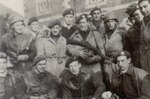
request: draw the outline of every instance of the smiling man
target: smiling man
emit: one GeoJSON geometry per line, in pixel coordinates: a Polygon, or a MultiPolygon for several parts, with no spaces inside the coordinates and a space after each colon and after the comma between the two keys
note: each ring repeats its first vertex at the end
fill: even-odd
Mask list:
{"type": "Polygon", "coordinates": [[[59,21],[56,20],[52,22],[49,26],[49,27],[51,30],[50,37],[48,38],[42,38],[37,41],[37,54],[39,55],[43,55],[47,56],[47,65],[46,70],[59,78],[60,74],[65,67],[66,55],[66,39],[60,34],[61,26],[59,21]]]}
{"type": "Polygon", "coordinates": [[[57,98],[58,89],[58,85],[57,85],[58,83],[57,78],[50,73],[46,71],[46,65],[47,67],[46,62],[47,62],[46,57],[41,55],[42,56],[36,56],[33,62],[33,68],[32,70],[27,72],[23,77],[23,80],[25,85],[21,87],[23,88],[21,89],[25,89],[24,92],[24,96],[23,96],[24,98],[22,99],[57,99],[56,96],[57,98]]]}
{"type": "Polygon", "coordinates": [[[94,73],[90,70],[86,68],[83,68],[81,62],[80,64],[79,58],[73,57],[69,57],[66,63],[66,67],[67,69],[63,71],[62,76],[63,95],[63,99],[101,99],[101,95],[105,90],[105,85],[104,85],[102,76],[101,72],[94,73]]]}
{"type": "MultiPolygon", "coordinates": [[[[149,99],[150,97],[150,86],[149,88],[150,84],[150,75],[145,71],[136,67],[134,67],[134,66],[131,62],[131,56],[129,52],[125,51],[120,51],[117,56],[117,63],[119,67],[119,71],[113,74],[111,78],[110,89],[109,89],[113,94],[117,94],[121,99],[149,99]]],[[[105,94],[107,94],[106,92],[105,94]]]]}

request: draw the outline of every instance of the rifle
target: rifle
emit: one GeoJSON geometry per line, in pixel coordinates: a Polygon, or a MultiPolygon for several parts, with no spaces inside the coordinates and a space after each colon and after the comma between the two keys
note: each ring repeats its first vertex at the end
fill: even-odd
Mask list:
{"type": "Polygon", "coordinates": [[[67,44],[78,45],[82,46],[83,47],[87,48],[94,51],[95,52],[104,59],[109,60],[115,63],[115,61],[113,59],[106,56],[102,54],[101,50],[94,47],[92,45],[85,41],[80,41],[69,39],[67,39],[67,44]]]}

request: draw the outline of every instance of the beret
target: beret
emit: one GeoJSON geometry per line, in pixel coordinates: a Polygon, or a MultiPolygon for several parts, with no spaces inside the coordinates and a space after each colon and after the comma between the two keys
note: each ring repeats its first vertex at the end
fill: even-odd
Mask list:
{"type": "Polygon", "coordinates": [[[79,57],[77,57],[71,56],[73,57],[69,57],[66,62],[65,67],[68,68],[69,68],[69,66],[72,62],[76,61],[80,62],[79,59],[79,57]]]}
{"type": "Polygon", "coordinates": [[[144,1],[149,1],[150,3],[150,0],[138,0],[138,4],[144,1]]]}
{"type": "Polygon", "coordinates": [[[52,22],[51,22],[48,27],[51,28],[56,25],[62,26],[61,25],[60,21],[56,20],[52,22]]]}
{"type": "Polygon", "coordinates": [[[37,17],[33,17],[29,19],[28,24],[29,25],[33,22],[38,22],[38,21],[37,17]]]}
{"type": "Polygon", "coordinates": [[[100,7],[95,7],[91,10],[90,15],[93,15],[94,11],[99,10],[101,12],[102,12],[100,7]]]}
{"type": "Polygon", "coordinates": [[[129,58],[131,57],[131,54],[127,51],[123,50],[125,51],[122,51],[118,52],[117,57],[121,56],[125,56],[129,58]]]}
{"type": "Polygon", "coordinates": [[[76,23],[77,25],[81,19],[88,19],[88,18],[87,14],[83,14],[79,16],[78,18],[77,16],[76,23]]]}
{"type": "Polygon", "coordinates": [[[41,55],[37,56],[34,58],[32,66],[34,66],[39,62],[43,60],[46,60],[46,57],[44,55],[41,55]]]}
{"type": "Polygon", "coordinates": [[[126,10],[125,13],[126,13],[130,16],[138,9],[139,9],[138,5],[136,3],[132,3],[134,4],[129,5],[126,10]]]}
{"type": "Polygon", "coordinates": [[[66,9],[63,13],[63,16],[65,16],[69,14],[73,14],[74,16],[74,10],[72,8],[68,8],[70,9],[66,9]]]}
{"type": "Polygon", "coordinates": [[[7,59],[7,55],[3,52],[0,52],[0,58],[4,58],[7,59]]]}

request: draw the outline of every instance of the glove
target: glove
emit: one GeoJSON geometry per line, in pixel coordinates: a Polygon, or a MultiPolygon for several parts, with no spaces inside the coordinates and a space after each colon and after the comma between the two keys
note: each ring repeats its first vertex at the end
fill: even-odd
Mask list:
{"type": "Polygon", "coordinates": [[[18,61],[27,61],[28,59],[28,55],[18,55],[17,58],[18,61]]]}

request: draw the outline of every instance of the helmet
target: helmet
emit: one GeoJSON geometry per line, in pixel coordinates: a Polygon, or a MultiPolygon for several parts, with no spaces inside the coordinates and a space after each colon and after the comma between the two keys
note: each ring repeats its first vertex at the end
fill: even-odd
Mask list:
{"type": "Polygon", "coordinates": [[[115,13],[110,12],[104,15],[104,23],[109,20],[116,20],[114,21],[119,22],[117,18],[114,14],[115,13]]]}
{"type": "Polygon", "coordinates": [[[10,17],[10,18],[9,22],[10,26],[19,21],[23,21],[22,22],[25,20],[21,17],[22,16],[17,15],[10,17]]]}

